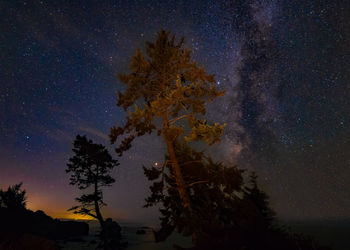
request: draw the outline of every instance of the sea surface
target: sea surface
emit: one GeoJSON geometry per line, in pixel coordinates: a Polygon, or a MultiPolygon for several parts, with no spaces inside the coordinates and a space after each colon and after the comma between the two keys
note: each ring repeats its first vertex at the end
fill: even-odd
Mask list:
{"type": "MultiPolygon", "coordinates": [[[[128,242],[127,250],[169,250],[173,249],[173,245],[176,244],[182,247],[191,247],[191,237],[183,237],[177,233],[173,233],[166,241],[160,243],[156,243],[154,237],[153,233],[151,228],[144,224],[138,223],[119,223],[122,228],[122,233],[124,241],[128,242]],[[140,229],[144,230],[146,234],[137,234],[137,230],[141,230],[140,229]]],[[[63,250],[73,250],[82,249],[86,250],[95,249],[98,244],[98,237],[96,237],[99,231],[99,226],[98,222],[94,221],[90,221],[89,224],[90,229],[89,236],[84,237],[81,242],[77,241],[73,242],[60,242],[60,246],[61,246],[63,250]]]]}
{"type": "MultiPolygon", "coordinates": [[[[350,220],[330,220],[328,221],[291,221],[283,222],[282,224],[287,226],[290,232],[301,233],[314,239],[322,245],[332,247],[333,250],[350,250],[350,220]]],[[[176,233],[170,236],[165,242],[157,243],[154,241],[154,237],[151,228],[144,224],[136,223],[120,223],[124,240],[128,242],[127,250],[169,250],[173,249],[173,245],[176,244],[182,247],[191,247],[191,241],[190,237],[185,238],[176,233]],[[145,230],[146,234],[139,234],[135,233],[140,229],[145,230]]],[[[90,230],[90,235],[83,238],[83,241],[67,242],[59,242],[63,250],[89,250],[95,249],[98,243],[98,239],[96,236],[99,230],[99,226],[97,222],[93,221],[89,222],[90,230]]]]}
{"type": "Polygon", "coordinates": [[[126,241],[128,241],[128,250],[169,250],[174,249],[172,245],[176,244],[182,247],[191,247],[191,238],[189,237],[186,238],[174,232],[166,241],[158,243],[155,242],[154,236],[151,228],[148,228],[141,225],[137,226],[130,224],[124,225],[126,224],[121,224],[123,231],[124,236],[126,241]],[[143,229],[146,233],[142,235],[136,233],[138,229],[143,229]]]}
{"type": "Polygon", "coordinates": [[[283,224],[288,226],[291,232],[301,233],[307,236],[310,236],[317,241],[320,245],[329,246],[334,250],[350,250],[350,219],[341,220],[324,220],[302,221],[287,221],[283,223],[283,224]]]}

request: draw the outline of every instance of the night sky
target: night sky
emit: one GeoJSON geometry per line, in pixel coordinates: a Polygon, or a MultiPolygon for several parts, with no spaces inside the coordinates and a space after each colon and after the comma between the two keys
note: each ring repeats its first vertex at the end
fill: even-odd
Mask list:
{"type": "MultiPolygon", "coordinates": [[[[262,34],[272,41],[271,57],[263,75],[256,76],[257,81],[269,79],[265,89],[254,97],[260,108],[260,113],[248,113],[243,107],[244,93],[238,73],[243,64],[245,55],[241,49],[245,41],[243,33],[234,28],[238,17],[231,1],[31,1],[0,0],[0,188],[23,181],[28,194],[28,207],[33,210],[40,209],[55,217],[70,217],[66,210],[73,205],[78,192],[75,187],[69,186],[69,176],[65,173],[66,163],[71,154],[72,142],[77,134],[84,134],[95,141],[107,145],[115,159],[116,154],[108,139],[109,129],[116,124],[122,125],[125,114],[116,104],[116,92],[123,88],[117,77],[118,73],[127,72],[131,56],[148,41],[154,41],[161,27],[185,39],[185,43],[193,52],[193,58],[210,73],[215,73],[218,87],[226,90],[226,95],[207,108],[210,121],[227,122],[226,133],[221,143],[207,150],[214,158],[257,172],[262,186],[270,196],[272,205],[281,219],[344,219],[350,216],[350,3],[346,1],[294,1],[286,0],[254,1],[254,21],[258,23],[262,34]]],[[[158,217],[156,209],[143,209],[144,199],[149,192],[142,168],[163,160],[165,146],[157,135],[137,139],[130,150],[119,159],[121,165],[112,173],[117,182],[105,192],[106,214],[127,221],[154,222],[158,217]]]]}

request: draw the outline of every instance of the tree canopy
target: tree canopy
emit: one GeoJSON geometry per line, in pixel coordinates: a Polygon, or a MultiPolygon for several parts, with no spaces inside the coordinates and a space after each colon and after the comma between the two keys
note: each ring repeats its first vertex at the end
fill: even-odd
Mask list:
{"type": "Polygon", "coordinates": [[[132,140],[137,136],[141,136],[154,130],[165,137],[166,140],[173,141],[183,134],[185,139],[189,141],[205,140],[208,144],[212,144],[219,140],[219,136],[222,135],[224,126],[217,123],[213,125],[209,125],[203,117],[206,112],[205,104],[207,100],[211,102],[217,97],[223,95],[224,92],[218,91],[215,86],[214,75],[207,74],[204,68],[198,66],[196,62],[191,61],[191,51],[184,47],[184,38],[177,43],[175,41],[175,36],[170,37],[170,33],[162,30],[158,33],[158,37],[156,43],[146,42],[146,57],[139,49],[132,58],[130,66],[131,73],[127,74],[120,74],[119,78],[122,83],[126,85],[126,89],[124,93],[118,91],[118,101],[117,105],[123,107],[125,111],[130,107],[134,105],[134,111],[130,111],[127,117],[126,122],[123,126],[116,126],[111,128],[110,139],[113,144],[121,134],[128,134],[117,149],[119,154],[130,148],[132,140]],[[186,132],[183,123],[177,124],[182,119],[186,120],[189,129],[186,132]],[[163,122],[163,126],[158,125],[156,118],[160,118],[163,122]],[[199,119],[198,115],[203,115],[199,119]]]}
{"type": "Polygon", "coordinates": [[[70,185],[76,185],[79,189],[83,190],[87,189],[91,191],[76,198],[76,200],[81,204],[70,209],[76,213],[90,216],[100,221],[102,228],[104,221],[100,211],[100,207],[106,205],[103,199],[102,187],[109,186],[116,181],[110,174],[114,167],[119,165],[118,161],[113,159],[106,148],[101,144],[96,144],[91,140],[89,140],[84,136],[77,135],[77,136],[74,142],[74,147],[73,149],[74,155],[68,160],[66,172],[71,173],[70,180],[70,185]]]}
{"type": "Polygon", "coordinates": [[[25,209],[26,207],[26,203],[27,199],[25,190],[22,190],[22,183],[19,183],[12,186],[9,186],[7,190],[6,191],[2,190],[0,190],[0,207],[5,207],[11,209],[25,209]]]}

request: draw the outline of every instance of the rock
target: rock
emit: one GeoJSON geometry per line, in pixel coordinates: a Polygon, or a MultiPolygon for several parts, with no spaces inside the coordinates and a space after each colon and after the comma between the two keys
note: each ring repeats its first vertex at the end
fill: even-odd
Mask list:
{"type": "Polygon", "coordinates": [[[152,231],[154,235],[155,241],[156,242],[162,242],[166,240],[171,234],[174,231],[175,227],[171,225],[165,225],[167,226],[163,226],[160,230],[156,231],[153,228],[152,231]]]}
{"type": "Polygon", "coordinates": [[[119,224],[115,221],[114,222],[111,218],[107,218],[105,221],[105,226],[106,234],[107,238],[121,239],[121,228],[119,224]]]}
{"type": "Polygon", "coordinates": [[[16,233],[28,233],[28,234],[40,236],[51,239],[66,239],[74,237],[78,237],[87,235],[89,231],[89,227],[87,223],[83,222],[69,221],[63,221],[54,219],[47,215],[42,211],[39,210],[35,212],[26,209],[13,211],[9,209],[1,207],[0,210],[0,233],[5,233],[9,232],[16,233]]]}
{"type": "Polygon", "coordinates": [[[106,245],[106,249],[121,249],[126,247],[127,246],[127,242],[122,242],[121,239],[122,239],[121,230],[122,229],[118,223],[114,221],[110,218],[107,218],[105,221],[105,229],[106,245]]]}

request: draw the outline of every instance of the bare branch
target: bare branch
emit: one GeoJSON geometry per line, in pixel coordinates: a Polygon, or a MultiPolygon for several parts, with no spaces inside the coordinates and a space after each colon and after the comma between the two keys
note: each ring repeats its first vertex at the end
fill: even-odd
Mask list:
{"type": "Polygon", "coordinates": [[[188,185],[190,187],[194,185],[203,183],[207,183],[210,181],[206,180],[202,180],[204,181],[199,181],[191,183],[188,185]]]}
{"type": "Polygon", "coordinates": [[[175,123],[175,122],[188,116],[188,114],[187,114],[180,116],[176,118],[170,120],[169,123],[171,125],[175,123]]]}
{"type": "Polygon", "coordinates": [[[193,163],[200,163],[203,161],[199,160],[194,160],[196,161],[188,161],[179,165],[183,166],[186,165],[193,163]]]}

